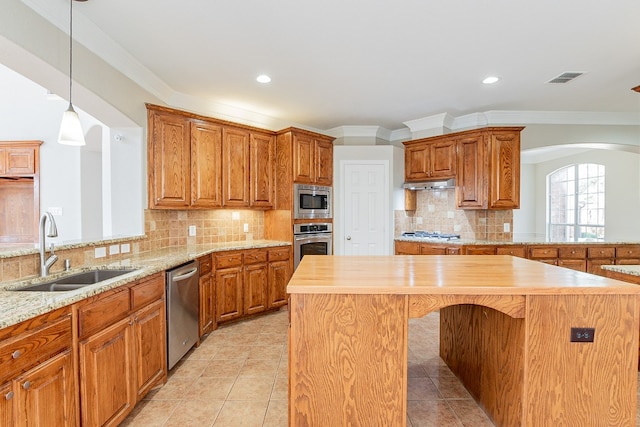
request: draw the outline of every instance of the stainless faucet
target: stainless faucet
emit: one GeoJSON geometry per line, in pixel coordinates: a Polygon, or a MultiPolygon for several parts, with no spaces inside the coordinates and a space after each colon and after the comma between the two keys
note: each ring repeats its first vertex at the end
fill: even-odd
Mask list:
{"type": "Polygon", "coordinates": [[[47,277],[50,267],[58,260],[58,256],[54,254],[53,243],[51,245],[51,256],[45,260],[46,253],[45,255],[45,225],[47,218],[49,221],[49,225],[47,233],[47,237],[58,237],[57,227],[53,216],[50,212],[46,212],[40,217],[39,238],[40,262],[40,269],[41,277],[47,277]]]}

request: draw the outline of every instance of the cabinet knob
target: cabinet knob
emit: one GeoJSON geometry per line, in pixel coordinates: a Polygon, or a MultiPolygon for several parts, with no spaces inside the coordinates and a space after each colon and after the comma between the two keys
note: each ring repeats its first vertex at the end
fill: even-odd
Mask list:
{"type": "Polygon", "coordinates": [[[346,239],[347,240],[351,240],[351,236],[347,236],[346,239]]]}
{"type": "Polygon", "coordinates": [[[5,396],[5,400],[10,400],[14,397],[14,393],[15,392],[12,391],[8,392],[5,396]]]}
{"type": "Polygon", "coordinates": [[[22,385],[23,389],[28,390],[31,386],[31,385],[30,381],[27,381],[22,385]]]}
{"type": "Polygon", "coordinates": [[[14,359],[18,359],[21,355],[22,354],[20,350],[17,350],[12,353],[12,358],[14,359]]]}

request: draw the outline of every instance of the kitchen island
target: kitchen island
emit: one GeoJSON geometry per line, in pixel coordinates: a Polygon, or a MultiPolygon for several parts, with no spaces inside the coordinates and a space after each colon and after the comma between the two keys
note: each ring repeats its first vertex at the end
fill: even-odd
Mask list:
{"type": "Polygon", "coordinates": [[[638,341],[640,322],[640,287],[609,279],[509,256],[383,256],[371,257],[305,256],[286,288],[290,294],[289,373],[289,424],[293,426],[310,425],[406,425],[408,320],[440,310],[440,355],[498,426],[571,425],[635,425],[637,383],[638,341]],[[594,328],[575,331],[571,328],[594,328]]]}

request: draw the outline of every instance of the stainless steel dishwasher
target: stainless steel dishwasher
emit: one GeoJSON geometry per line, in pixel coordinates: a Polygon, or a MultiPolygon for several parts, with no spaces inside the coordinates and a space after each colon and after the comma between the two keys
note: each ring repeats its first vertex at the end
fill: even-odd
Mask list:
{"type": "Polygon", "coordinates": [[[172,368],[193,346],[198,340],[199,330],[198,326],[199,316],[199,265],[197,261],[193,261],[175,268],[166,272],[167,320],[167,357],[168,369],[172,368]]]}

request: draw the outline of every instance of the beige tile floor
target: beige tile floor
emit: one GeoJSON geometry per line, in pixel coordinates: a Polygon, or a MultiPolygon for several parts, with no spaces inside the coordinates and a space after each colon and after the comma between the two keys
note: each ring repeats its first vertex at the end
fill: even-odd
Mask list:
{"type": "MultiPolygon", "coordinates": [[[[242,322],[221,327],[204,339],[200,346],[190,351],[180,363],[170,371],[167,385],[150,393],[121,425],[125,426],[164,427],[174,426],[189,427],[287,426],[287,311],[281,311],[242,322]]],[[[494,425],[438,356],[439,330],[439,318],[436,312],[422,318],[411,320],[409,330],[409,365],[407,427],[457,427],[466,426],[481,427],[494,425]]]]}

